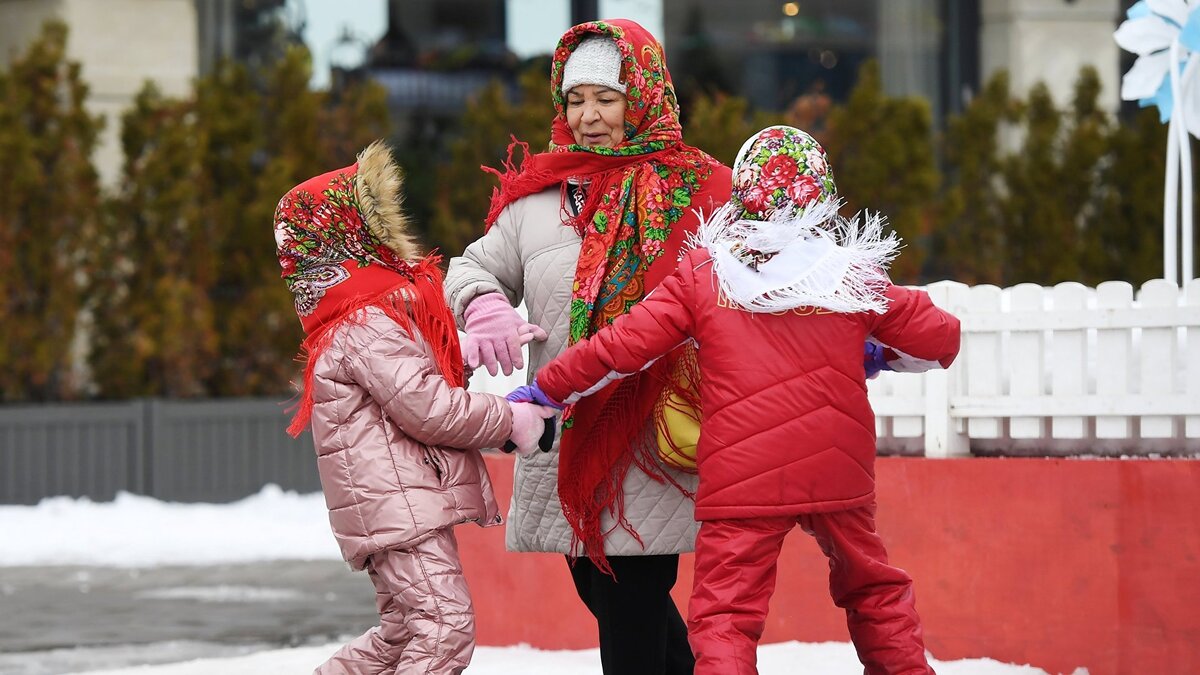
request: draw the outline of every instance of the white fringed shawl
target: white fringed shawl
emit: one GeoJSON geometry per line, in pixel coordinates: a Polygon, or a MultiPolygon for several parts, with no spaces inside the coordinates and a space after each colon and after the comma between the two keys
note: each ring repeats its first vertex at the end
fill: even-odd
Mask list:
{"type": "Polygon", "coordinates": [[[764,221],[740,220],[736,209],[728,203],[700,221],[694,244],[708,249],[721,290],[733,304],[747,311],[759,313],[779,312],[804,306],[813,306],[841,313],[872,311],[879,313],[886,311],[887,301],[883,294],[889,282],[886,269],[902,245],[894,233],[883,234],[884,219],[878,212],[848,219],[838,216],[839,200],[830,200],[810,205],[798,217],[786,216],[764,221]],[[771,258],[753,267],[741,261],[731,250],[738,244],[767,255],[771,258]]]}

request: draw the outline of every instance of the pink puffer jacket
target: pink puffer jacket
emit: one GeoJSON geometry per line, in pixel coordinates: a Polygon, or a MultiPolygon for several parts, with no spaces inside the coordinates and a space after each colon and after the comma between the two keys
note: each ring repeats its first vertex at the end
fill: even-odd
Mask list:
{"type": "Polygon", "coordinates": [[[315,364],[312,424],[319,474],[329,511],[330,523],[345,559],[355,569],[363,569],[368,556],[382,550],[407,548],[439,529],[471,520],[486,527],[501,524],[499,510],[479,448],[499,447],[511,436],[511,409],[501,397],[451,387],[437,371],[431,350],[423,340],[415,340],[378,309],[369,309],[365,322],[351,323],[341,330],[315,364]]]}

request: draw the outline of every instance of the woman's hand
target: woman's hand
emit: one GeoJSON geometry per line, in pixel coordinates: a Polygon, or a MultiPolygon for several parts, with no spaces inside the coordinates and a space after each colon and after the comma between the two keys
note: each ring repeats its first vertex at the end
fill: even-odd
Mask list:
{"type": "Polygon", "coordinates": [[[493,377],[499,371],[506,375],[524,366],[522,346],[534,340],[543,341],[547,339],[547,333],[541,327],[525,321],[508,302],[501,293],[486,293],[473,299],[464,311],[466,338],[461,342],[462,356],[468,369],[473,370],[483,365],[493,377]]]}

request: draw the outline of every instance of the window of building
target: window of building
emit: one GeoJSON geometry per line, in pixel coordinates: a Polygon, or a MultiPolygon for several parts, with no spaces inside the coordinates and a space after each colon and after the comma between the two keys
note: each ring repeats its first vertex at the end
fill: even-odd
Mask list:
{"type": "Polygon", "coordinates": [[[798,3],[775,0],[687,0],[663,3],[665,33],[663,37],[676,84],[684,95],[698,89],[719,89],[748,98],[756,108],[782,110],[801,95],[821,90],[836,101],[844,101],[856,82],[859,68],[867,59],[879,60],[885,90],[891,95],[920,96],[929,99],[936,115],[958,109],[965,90],[969,94],[977,82],[978,0],[804,0],[798,3]]]}

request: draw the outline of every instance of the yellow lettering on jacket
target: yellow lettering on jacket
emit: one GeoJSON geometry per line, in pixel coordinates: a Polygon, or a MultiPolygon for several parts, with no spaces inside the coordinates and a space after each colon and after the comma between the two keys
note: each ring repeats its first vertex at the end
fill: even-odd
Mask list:
{"type": "MultiPolygon", "coordinates": [[[[793,309],[770,312],[771,315],[780,316],[787,314],[794,314],[800,316],[805,316],[827,314],[833,314],[834,312],[825,308],[813,306],[802,306],[793,309]]],[[[717,298],[717,307],[739,309],[728,298],[722,290],[718,289],[717,298]]]]}

